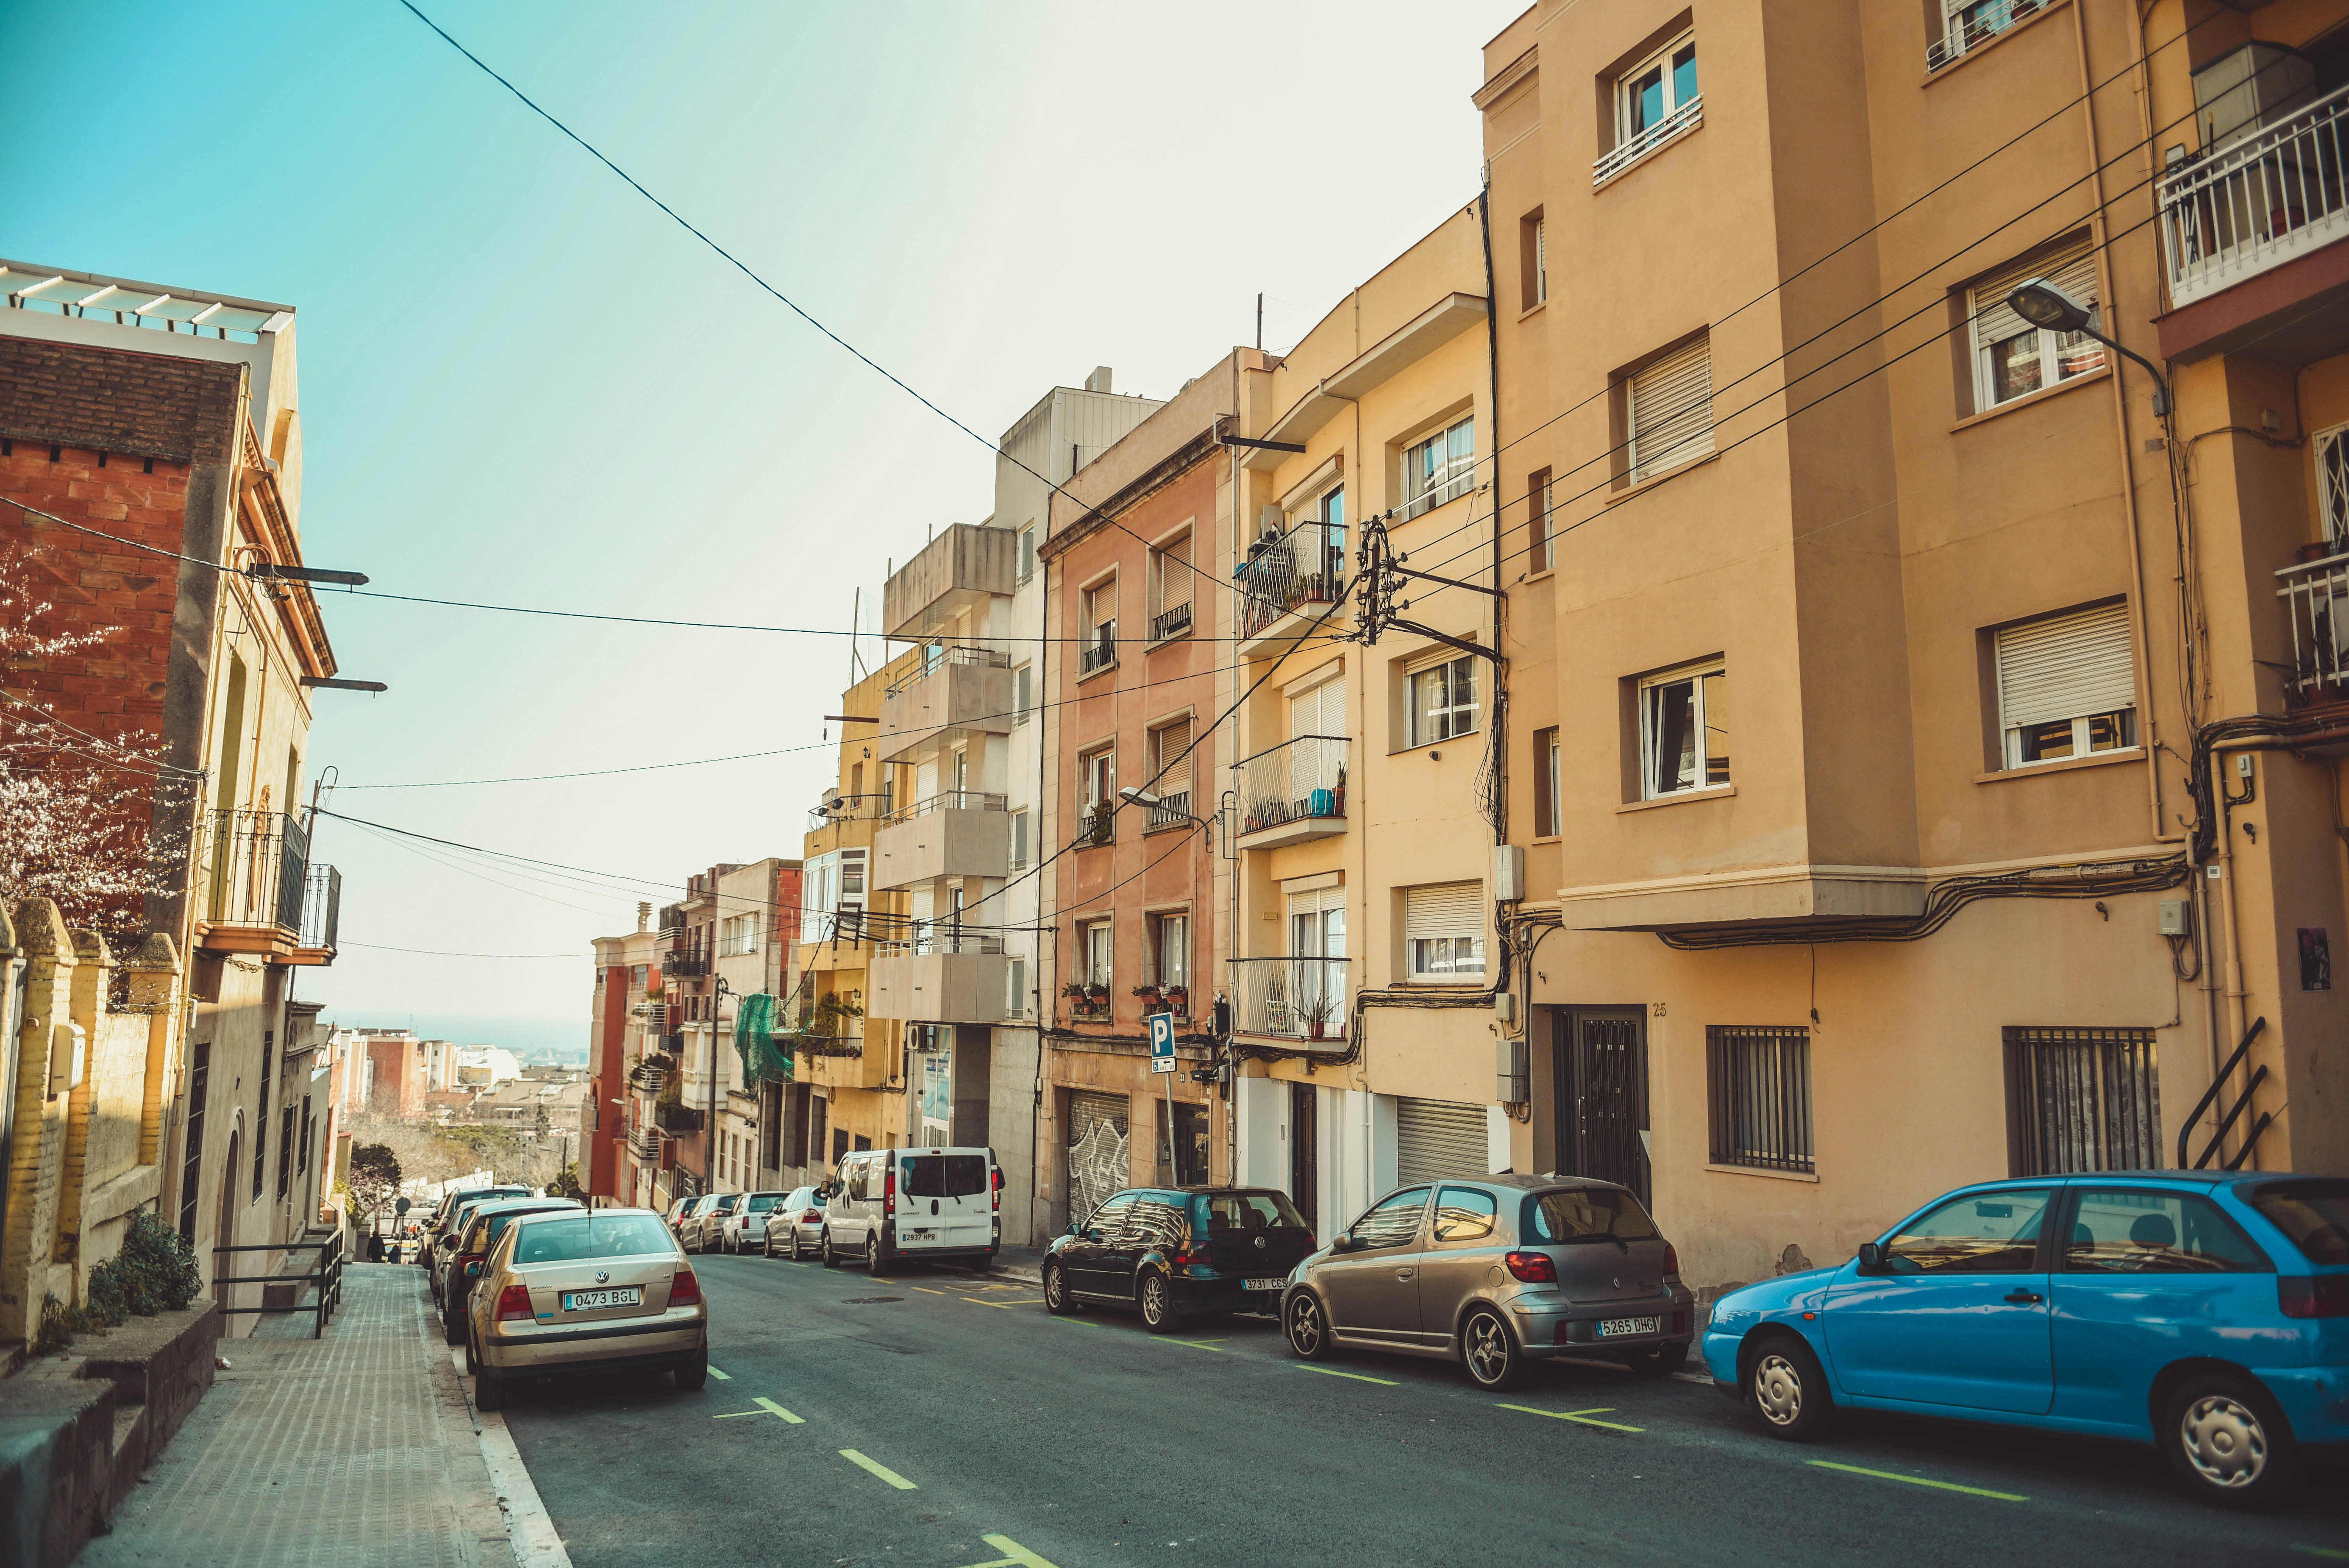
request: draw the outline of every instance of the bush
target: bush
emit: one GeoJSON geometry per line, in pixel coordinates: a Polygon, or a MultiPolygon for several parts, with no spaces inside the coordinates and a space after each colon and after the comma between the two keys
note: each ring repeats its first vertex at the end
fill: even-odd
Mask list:
{"type": "Polygon", "coordinates": [[[88,1312],[98,1314],[106,1327],[120,1324],[129,1314],[150,1315],[185,1308],[202,1290],[201,1274],[192,1253],[175,1230],[152,1211],[141,1209],[132,1215],[121,1250],[116,1258],[91,1272],[88,1286],[88,1312]]]}

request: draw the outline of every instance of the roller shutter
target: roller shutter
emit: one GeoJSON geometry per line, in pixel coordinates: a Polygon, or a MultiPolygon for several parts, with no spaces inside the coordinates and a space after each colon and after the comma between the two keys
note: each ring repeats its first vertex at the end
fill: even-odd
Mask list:
{"type": "Polygon", "coordinates": [[[1631,431],[1629,480],[1635,483],[1665,469],[1710,454],[1714,450],[1708,335],[1671,352],[1633,373],[1629,381],[1629,421],[1631,431]]]}
{"type": "Polygon", "coordinates": [[[1071,1220],[1089,1216],[1100,1204],[1129,1184],[1129,1102],[1126,1097],[1071,1090],[1069,1099],[1066,1184],[1071,1220]]]}
{"type": "Polygon", "coordinates": [[[1454,937],[1481,938],[1485,934],[1486,913],[1480,882],[1469,882],[1404,889],[1404,934],[1406,941],[1454,937]]]}
{"type": "Polygon", "coordinates": [[[1975,346],[1979,350],[2034,329],[2033,325],[2016,314],[2006,302],[2014,288],[2034,277],[2043,277],[2079,303],[2095,307],[2097,292],[2093,249],[2085,245],[2060,256],[2047,256],[2009,268],[1981,282],[1972,290],[1975,346]]]}
{"type": "Polygon", "coordinates": [[[1398,1144],[1397,1178],[1400,1184],[1462,1178],[1479,1178],[1488,1174],[1489,1160],[1486,1109],[1485,1106],[1404,1097],[1398,1099],[1398,1144]]]}
{"type": "Polygon", "coordinates": [[[2112,604],[2077,614],[2062,616],[2006,629],[1996,634],[2002,727],[2006,729],[2106,713],[2135,707],[2135,684],[2127,605],[2112,604]]]}

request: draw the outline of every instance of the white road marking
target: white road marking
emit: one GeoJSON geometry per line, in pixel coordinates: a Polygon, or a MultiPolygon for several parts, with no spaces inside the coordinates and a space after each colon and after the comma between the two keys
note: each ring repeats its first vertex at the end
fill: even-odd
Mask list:
{"type": "Polygon", "coordinates": [[[502,1413],[481,1412],[473,1403],[470,1380],[466,1377],[462,1346],[450,1349],[504,1520],[518,1568],[572,1568],[571,1561],[512,1438],[502,1413]]]}

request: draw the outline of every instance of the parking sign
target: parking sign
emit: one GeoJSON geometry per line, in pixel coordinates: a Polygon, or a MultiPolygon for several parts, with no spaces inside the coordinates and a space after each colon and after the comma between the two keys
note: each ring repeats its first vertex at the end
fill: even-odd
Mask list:
{"type": "Polygon", "coordinates": [[[1152,1068],[1153,1072],[1172,1073],[1176,1069],[1174,1023],[1171,1014],[1161,1013],[1151,1016],[1148,1020],[1152,1056],[1152,1068]]]}

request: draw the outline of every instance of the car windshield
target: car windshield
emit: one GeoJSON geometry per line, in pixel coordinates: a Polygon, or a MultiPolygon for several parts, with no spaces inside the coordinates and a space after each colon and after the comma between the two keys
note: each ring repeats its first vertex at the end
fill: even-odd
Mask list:
{"type": "Polygon", "coordinates": [[[518,1240],[513,1262],[517,1265],[669,1253],[676,1245],[657,1218],[647,1214],[589,1215],[549,1221],[540,1219],[523,1229],[518,1240]]]}
{"type": "Polygon", "coordinates": [[[1309,1228],[1287,1195],[1276,1191],[1205,1194],[1196,1201],[1205,1209],[1208,1233],[1240,1232],[1244,1233],[1309,1228]]]}
{"type": "Polygon", "coordinates": [[[2319,1265],[2349,1265],[2349,1181],[2332,1180],[2261,1187],[2250,1197],[2251,1206],[2285,1233],[2311,1263],[2319,1265]]]}
{"type": "Polygon", "coordinates": [[[990,1190],[987,1157],[978,1154],[922,1154],[906,1156],[904,1161],[904,1191],[909,1198],[960,1198],[982,1194],[990,1190]]]}
{"type": "Polygon", "coordinates": [[[1621,1189],[1599,1188],[1544,1192],[1526,1199],[1523,1233],[1526,1239],[1537,1243],[1564,1243],[1606,1240],[1629,1241],[1652,1239],[1660,1235],[1655,1224],[1633,1194],[1621,1189]]]}

